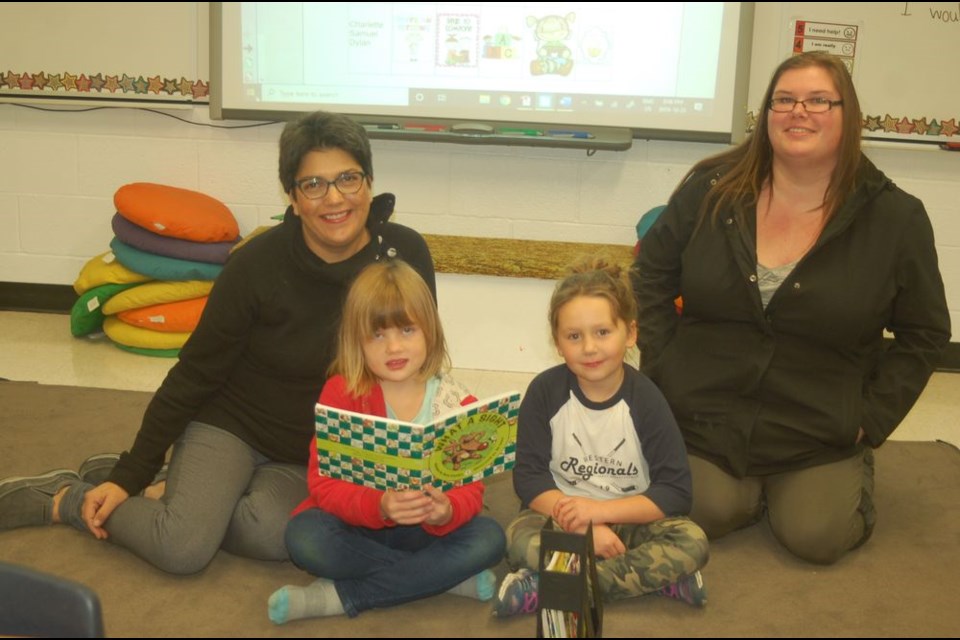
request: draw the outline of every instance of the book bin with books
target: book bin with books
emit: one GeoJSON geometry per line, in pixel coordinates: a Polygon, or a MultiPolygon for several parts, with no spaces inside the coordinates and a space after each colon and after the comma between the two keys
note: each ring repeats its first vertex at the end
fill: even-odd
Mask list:
{"type": "Polygon", "coordinates": [[[602,637],[603,609],[596,572],[596,558],[594,549],[592,523],[583,534],[568,533],[554,527],[552,520],[548,520],[541,532],[537,625],[537,637],[558,637],[571,638],[602,637]]]}

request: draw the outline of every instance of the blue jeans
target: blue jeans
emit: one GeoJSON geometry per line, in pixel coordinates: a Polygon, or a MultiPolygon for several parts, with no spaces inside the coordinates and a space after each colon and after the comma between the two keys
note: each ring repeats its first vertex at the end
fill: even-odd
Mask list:
{"type": "Polygon", "coordinates": [[[491,518],[478,516],[446,536],[431,536],[419,526],[399,526],[376,530],[347,524],[335,516],[318,509],[311,509],[297,515],[288,524],[285,537],[290,558],[299,567],[316,576],[333,580],[345,611],[351,617],[367,609],[393,606],[444,592],[485,569],[496,565],[504,557],[505,537],[501,526],[491,518]]]}

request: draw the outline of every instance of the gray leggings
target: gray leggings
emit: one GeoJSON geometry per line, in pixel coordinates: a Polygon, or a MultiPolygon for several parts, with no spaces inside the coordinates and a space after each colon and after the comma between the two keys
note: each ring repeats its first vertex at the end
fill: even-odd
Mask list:
{"type": "MultiPolygon", "coordinates": [[[[239,556],[267,560],[287,560],[288,556],[284,541],[284,532],[292,509],[307,497],[306,466],[271,462],[235,436],[221,429],[207,424],[192,422],[174,446],[163,497],[159,501],[132,495],[112,513],[106,524],[110,541],[124,547],[164,571],[176,574],[189,574],[203,570],[220,548],[239,556]]],[[[81,483],[72,487],[62,498],[60,513],[64,521],[83,531],[89,531],[81,517],[82,497],[92,486],[81,483]]]]}

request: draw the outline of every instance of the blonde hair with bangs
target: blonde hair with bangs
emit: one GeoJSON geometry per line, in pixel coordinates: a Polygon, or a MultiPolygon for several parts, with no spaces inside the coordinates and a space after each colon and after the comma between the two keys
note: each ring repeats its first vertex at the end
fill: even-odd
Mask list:
{"type": "Polygon", "coordinates": [[[364,268],[352,283],[345,302],[338,337],[338,351],[328,373],[344,377],[348,392],[358,397],[367,393],[379,382],[365,362],[363,347],[378,331],[389,328],[400,328],[415,325],[423,332],[426,345],[426,359],[418,375],[425,381],[450,367],[443,331],[436,303],[429,288],[417,271],[401,260],[391,259],[374,263],[364,268]]]}

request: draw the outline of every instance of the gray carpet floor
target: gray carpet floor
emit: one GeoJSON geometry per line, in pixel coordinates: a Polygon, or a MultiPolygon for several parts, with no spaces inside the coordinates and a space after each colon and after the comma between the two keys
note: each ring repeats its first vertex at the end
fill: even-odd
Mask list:
{"type": "MultiPolygon", "coordinates": [[[[647,597],[606,606],[603,634],[612,637],[782,637],[787,636],[836,637],[956,637],[960,629],[960,452],[948,443],[890,442],[877,451],[877,505],[880,517],[873,539],[831,567],[808,565],[783,552],[763,523],[713,542],[710,562],[703,572],[710,599],[705,609],[696,609],[667,598],[647,597]]],[[[535,635],[535,618],[491,619],[488,604],[446,594],[395,608],[367,612],[356,618],[319,619],[274,626],[266,617],[266,597],[283,584],[306,584],[311,579],[290,564],[250,561],[221,552],[204,571],[189,577],[170,576],[154,569],[125,550],[61,526],[0,532],[0,561],[17,563],[85,583],[101,597],[107,634],[116,637],[171,636],[187,637],[260,636],[295,637],[510,637],[535,635]]],[[[58,467],[76,468],[87,455],[128,447],[151,394],[0,381],[0,477],[40,473],[58,467]]],[[[486,501],[490,513],[505,525],[518,509],[508,473],[489,480],[486,501]]]]}

